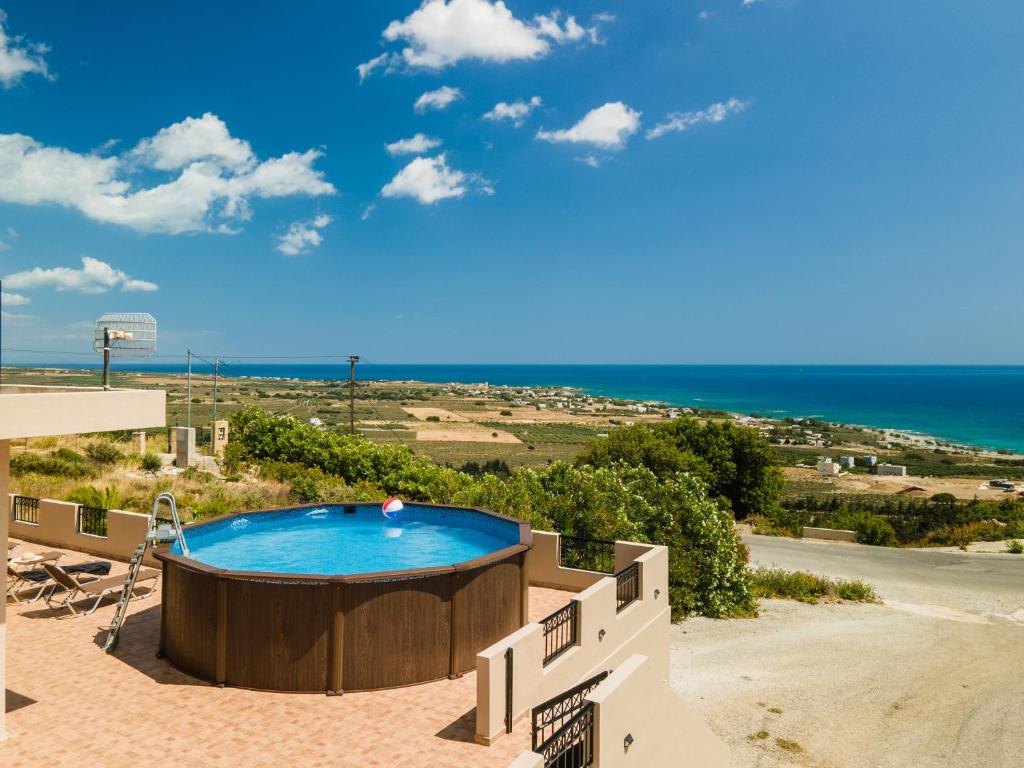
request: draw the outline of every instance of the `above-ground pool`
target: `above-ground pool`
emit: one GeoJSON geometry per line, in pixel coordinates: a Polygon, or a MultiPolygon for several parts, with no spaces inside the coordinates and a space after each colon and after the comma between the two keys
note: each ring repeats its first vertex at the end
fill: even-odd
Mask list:
{"type": "MultiPolygon", "coordinates": [[[[520,543],[519,522],[471,510],[409,505],[388,518],[382,514],[380,504],[364,505],[329,505],[240,515],[185,529],[191,558],[214,567],[230,570],[322,575],[357,574],[442,566],[471,560],[520,543]]],[[[177,543],[170,551],[181,554],[177,543]]]]}
{"type": "Polygon", "coordinates": [[[160,653],[177,667],[208,682],[269,690],[338,692],[399,686],[458,675],[475,667],[475,654],[525,624],[527,612],[525,557],[532,541],[529,525],[485,510],[409,504],[396,516],[384,517],[379,504],[315,505],[236,514],[185,527],[188,557],[176,545],[158,555],[164,570],[160,653]]]}

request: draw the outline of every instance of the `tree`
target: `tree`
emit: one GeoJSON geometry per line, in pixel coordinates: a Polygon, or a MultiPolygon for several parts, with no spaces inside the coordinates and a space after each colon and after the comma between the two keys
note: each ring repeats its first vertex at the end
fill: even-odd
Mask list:
{"type": "Polygon", "coordinates": [[[634,466],[644,466],[662,479],[680,471],[688,471],[702,478],[707,485],[708,491],[741,518],[753,514],[766,515],[777,507],[781,495],[783,480],[772,447],[762,435],[752,428],[740,427],[726,421],[709,421],[704,424],[687,416],[667,423],[651,426],[639,424],[614,430],[606,438],[593,441],[577,460],[578,465],[606,466],[615,461],[623,461],[634,466]]]}

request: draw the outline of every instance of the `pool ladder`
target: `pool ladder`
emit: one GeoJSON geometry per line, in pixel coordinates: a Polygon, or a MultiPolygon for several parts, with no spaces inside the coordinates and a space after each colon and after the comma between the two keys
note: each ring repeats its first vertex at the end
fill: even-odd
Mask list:
{"type": "Polygon", "coordinates": [[[109,653],[116,649],[120,630],[124,624],[128,607],[147,548],[178,541],[182,554],[189,556],[189,550],[185,539],[173,494],[165,491],[156,497],[152,509],[145,538],[137,547],[132,556],[112,622],[106,629],[108,634],[103,649],[109,653]],[[169,507],[171,515],[170,519],[159,517],[161,502],[166,502],[169,507]]]}

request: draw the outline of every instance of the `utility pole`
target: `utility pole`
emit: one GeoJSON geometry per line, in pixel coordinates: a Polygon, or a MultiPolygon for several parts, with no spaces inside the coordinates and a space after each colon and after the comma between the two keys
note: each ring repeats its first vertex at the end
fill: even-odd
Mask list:
{"type": "Polygon", "coordinates": [[[110,390],[109,381],[110,346],[110,334],[109,329],[105,327],[103,333],[103,367],[102,384],[104,390],[110,390]]]}
{"type": "Polygon", "coordinates": [[[359,359],[359,355],[349,355],[350,371],[349,383],[350,391],[350,434],[355,434],[354,422],[355,408],[354,410],[355,380],[355,366],[359,359]]]}
{"type": "MultiPolygon", "coordinates": [[[[215,357],[214,369],[213,390],[212,422],[217,422],[216,421],[217,401],[217,390],[219,367],[219,357],[215,357]]],[[[211,455],[214,451],[214,428],[213,423],[211,423],[211,455]]]]}
{"type": "Polygon", "coordinates": [[[192,389],[192,354],[190,348],[187,351],[187,400],[186,423],[187,428],[191,427],[191,403],[192,399],[191,395],[192,389]]]}

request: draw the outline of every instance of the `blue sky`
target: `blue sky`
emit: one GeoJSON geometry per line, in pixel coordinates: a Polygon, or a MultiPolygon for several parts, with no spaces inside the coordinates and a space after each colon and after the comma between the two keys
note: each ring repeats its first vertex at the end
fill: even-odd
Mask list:
{"type": "Polygon", "coordinates": [[[841,2],[834,0],[532,2],[305,2],[299,11],[280,3],[103,3],[0,0],[0,275],[4,276],[4,348],[88,351],[92,320],[105,311],[150,311],[161,324],[161,354],[336,354],[358,353],[373,362],[1022,363],[1024,192],[1024,105],[1020,97],[1024,19],[1017,2],[841,2]]]}

